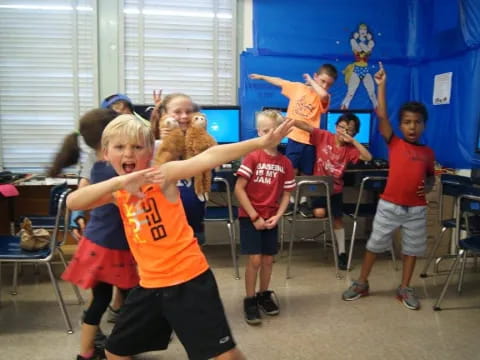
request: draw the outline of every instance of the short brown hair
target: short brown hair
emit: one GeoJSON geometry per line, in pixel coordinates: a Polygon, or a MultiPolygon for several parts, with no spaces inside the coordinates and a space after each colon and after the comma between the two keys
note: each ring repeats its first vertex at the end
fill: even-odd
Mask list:
{"type": "Polygon", "coordinates": [[[335,66],[331,64],[324,64],[316,71],[317,75],[324,73],[326,74],[335,80],[337,80],[338,74],[338,72],[335,66]]]}

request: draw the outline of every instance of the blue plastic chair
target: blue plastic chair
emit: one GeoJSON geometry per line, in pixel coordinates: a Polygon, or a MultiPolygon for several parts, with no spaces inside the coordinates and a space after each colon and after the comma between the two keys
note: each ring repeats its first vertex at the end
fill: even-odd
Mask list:
{"type": "MultiPolygon", "coordinates": [[[[450,229],[454,229],[456,226],[456,218],[443,218],[443,201],[446,196],[458,199],[458,197],[466,192],[466,188],[470,187],[472,184],[471,178],[463,176],[450,174],[442,174],[440,178],[441,190],[442,195],[440,198],[439,206],[440,210],[439,214],[442,227],[440,233],[436,236],[435,241],[430,254],[428,256],[420,275],[423,279],[428,276],[427,271],[436,254],[438,248],[446,231],[450,229]]],[[[439,264],[444,258],[455,257],[451,255],[447,255],[445,256],[437,257],[435,262],[434,273],[437,273],[439,264]]],[[[460,224],[462,230],[466,230],[465,223],[462,218],[460,224]]]]}
{"type": "Polygon", "coordinates": [[[446,293],[450,281],[461,258],[462,262],[457,290],[459,294],[461,293],[467,256],[469,254],[480,255],[480,233],[473,233],[467,230],[467,236],[460,240],[461,228],[461,220],[463,216],[467,229],[468,229],[468,215],[480,216],[480,189],[471,187],[468,188],[465,188],[466,192],[458,197],[456,203],[456,227],[455,236],[458,252],[452,265],[440,295],[432,309],[436,311],[442,310],[440,306],[446,293]]]}
{"type": "Polygon", "coordinates": [[[239,270],[236,251],[237,241],[235,226],[238,219],[238,208],[232,205],[232,192],[234,180],[234,176],[232,171],[231,176],[223,175],[225,176],[216,176],[213,178],[211,190],[213,192],[226,192],[226,200],[224,204],[215,206],[207,206],[204,221],[207,222],[221,222],[225,223],[227,227],[231,251],[232,261],[234,269],[234,276],[236,280],[240,279],[239,270]]]}
{"type": "MultiPolygon", "coordinates": [[[[46,265],[65,323],[67,330],[69,334],[73,333],[70,319],[66,310],[65,304],[52,268],[52,260],[55,253],[61,254],[61,258],[64,266],[66,267],[65,261],[58,245],[59,231],[67,225],[69,220],[69,213],[66,207],[66,197],[71,190],[67,188],[59,197],[57,201],[57,213],[55,219],[55,223],[51,233],[50,243],[48,247],[44,249],[36,251],[25,251],[20,248],[20,237],[9,235],[0,235],[0,295],[1,293],[1,265],[6,262],[10,262],[16,265],[20,263],[43,263],[46,265]]],[[[79,304],[84,302],[76,286],[72,286],[78,299],[79,304]]]]}

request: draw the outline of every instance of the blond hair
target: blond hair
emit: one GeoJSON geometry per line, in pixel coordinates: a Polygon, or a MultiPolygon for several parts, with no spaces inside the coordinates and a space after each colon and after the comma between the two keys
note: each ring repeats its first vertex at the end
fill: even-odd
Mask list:
{"type": "Polygon", "coordinates": [[[276,110],[268,109],[269,110],[264,110],[256,114],[256,126],[258,129],[259,121],[260,117],[262,116],[274,121],[275,128],[279,126],[280,124],[284,122],[284,118],[280,112],[276,110]]]}
{"type": "Polygon", "coordinates": [[[154,144],[154,137],[150,126],[149,126],[131,114],[124,114],[118,116],[105,127],[102,136],[102,146],[105,150],[113,138],[127,138],[129,142],[143,145],[152,152],[154,144]]]}

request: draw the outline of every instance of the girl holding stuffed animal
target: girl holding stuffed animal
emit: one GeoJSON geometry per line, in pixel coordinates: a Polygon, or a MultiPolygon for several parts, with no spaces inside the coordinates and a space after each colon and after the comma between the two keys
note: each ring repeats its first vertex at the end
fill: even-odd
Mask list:
{"type": "MultiPolygon", "coordinates": [[[[176,93],[170,94],[161,99],[160,96],[154,93],[155,106],[150,119],[153,132],[156,140],[155,147],[155,155],[157,152],[161,139],[167,137],[172,132],[171,128],[161,127],[160,119],[165,116],[170,116],[176,120],[180,129],[184,132],[186,132],[191,120],[191,115],[199,110],[199,108],[188,95],[181,93],[176,93]]],[[[193,228],[195,236],[201,246],[205,243],[204,217],[205,215],[205,201],[199,199],[195,192],[194,178],[179,180],[177,184],[186,214],[189,225],[193,228]]]]}
{"type": "MultiPolygon", "coordinates": [[[[61,277],[65,280],[71,282],[85,289],[92,288],[93,298],[85,313],[81,329],[80,353],[76,360],[92,359],[96,360],[105,358],[104,350],[93,342],[102,317],[106,310],[112,298],[113,285],[117,287],[125,297],[127,290],[139,284],[139,278],[137,272],[136,263],[129,249],[118,208],[113,203],[96,208],[90,212],[90,217],[83,235],[68,267],[61,277]]],[[[93,165],[89,179],[92,184],[100,182],[118,176],[113,167],[107,162],[103,160],[103,154],[101,150],[101,136],[104,128],[118,115],[115,111],[108,109],[96,109],[88,112],[80,119],[79,132],[68,135],[52,166],[51,173],[58,174],[62,168],[75,164],[79,159],[78,137],[82,136],[88,146],[95,150],[97,161],[93,165]]]]}

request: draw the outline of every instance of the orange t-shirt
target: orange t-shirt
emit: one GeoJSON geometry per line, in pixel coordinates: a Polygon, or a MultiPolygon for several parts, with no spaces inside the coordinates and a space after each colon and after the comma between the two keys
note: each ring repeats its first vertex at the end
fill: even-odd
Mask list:
{"type": "Polygon", "coordinates": [[[188,224],[180,197],[173,203],[166,199],[158,184],[150,184],[142,187],[142,192],[146,195],[142,200],[124,190],[117,191],[114,195],[120,210],[127,239],[132,253],[138,265],[141,286],[145,288],[154,288],[171,286],[187,282],[206,271],[209,267],[205,257],[193,235],[193,231],[188,224]]]}
{"type": "MultiPolygon", "coordinates": [[[[327,111],[330,99],[325,103],[323,103],[320,97],[311,87],[301,83],[283,80],[281,86],[282,90],[282,94],[289,98],[289,103],[287,113],[287,117],[297,120],[305,121],[306,122],[315,128],[319,128],[320,124],[320,116],[327,111]]],[[[288,136],[291,139],[304,144],[310,144],[310,133],[295,127],[293,129],[288,136]]]]}

